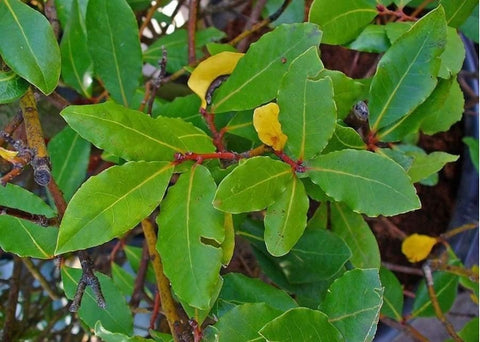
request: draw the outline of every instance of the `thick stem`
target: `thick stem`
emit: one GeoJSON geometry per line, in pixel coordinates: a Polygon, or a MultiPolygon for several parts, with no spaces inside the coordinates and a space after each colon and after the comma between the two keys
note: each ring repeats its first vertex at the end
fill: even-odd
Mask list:
{"type": "Polygon", "coordinates": [[[449,335],[455,340],[453,341],[459,342],[463,341],[457,334],[452,324],[451,324],[443,313],[440,306],[434,287],[432,272],[429,262],[426,262],[422,267],[424,274],[427,288],[430,299],[435,313],[437,317],[444,326],[449,335]]]}
{"type": "Polygon", "coordinates": [[[4,320],[3,332],[3,336],[2,341],[7,342],[13,341],[15,336],[14,337],[17,323],[15,315],[17,306],[19,293],[20,289],[20,280],[22,268],[22,264],[19,257],[14,256],[13,272],[10,281],[9,291],[8,298],[4,320]]]}
{"type": "Polygon", "coordinates": [[[34,171],[34,178],[37,183],[42,186],[47,186],[51,179],[50,162],[48,156],[47,150],[39,118],[36,102],[33,91],[30,87],[20,101],[20,105],[23,115],[28,147],[35,153],[31,164],[34,171]]]}
{"type": "Polygon", "coordinates": [[[164,313],[175,342],[180,342],[179,336],[183,336],[180,330],[184,325],[176,309],[176,305],[171,294],[170,283],[163,270],[163,265],[161,261],[160,256],[156,248],[157,237],[153,225],[150,220],[147,218],[142,221],[142,227],[147,244],[151,262],[153,267],[160,296],[163,313],[164,313]]]}

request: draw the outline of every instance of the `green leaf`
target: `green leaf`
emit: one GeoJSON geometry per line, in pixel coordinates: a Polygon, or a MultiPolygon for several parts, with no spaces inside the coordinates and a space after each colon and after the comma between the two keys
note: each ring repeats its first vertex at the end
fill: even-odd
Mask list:
{"type": "Polygon", "coordinates": [[[451,162],[455,162],[459,156],[437,151],[429,154],[419,153],[410,153],[409,155],[414,156],[414,160],[412,166],[408,169],[408,174],[414,183],[422,180],[442,169],[445,164],[451,162]]]}
{"type": "Polygon", "coordinates": [[[123,295],[128,296],[132,295],[134,290],[135,276],[130,273],[117,264],[112,262],[111,267],[111,271],[112,279],[116,287],[121,291],[123,295]]]}
{"type": "Polygon", "coordinates": [[[296,176],[280,196],[277,201],[267,208],[264,221],[265,225],[265,242],[268,252],[275,256],[281,256],[288,253],[301,237],[305,229],[307,221],[307,213],[309,206],[309,201],[302,182],[296,176]]]}
{"type": "Polygon", "coordinates": [[[251,109],[269,101],[276,96],[280,79],[288,69],[292,61],[310,47],[320,45],[321,33],[316,25],[308,23],[300,24],[285,24],[278,27],[273,31],[264,35],[255,43],[251,45],[247,53],[238,63],[234,71],[227,80],[214,94],[212,106],[212,112],[219,113],[235,110],[242,110],[251,109]]]}
{"type": "Polygon", "coordinates": [[[440,7],[425,16],[413,25],[410,30],[404,34],[389,48],[380,61],[375,75],[371,83],[369,104],[370,114],[369,119],[372,130],[376,131],[398,120],[412,111],[430,95],[437,83],[436,78],[440,65],[440,55],[443,51],[446,41],[446,26],[443,9],[440,7]]]}
{"type": "Polygon", "coordinates": [[[63,130],[56,135],[48,144],[48,151],[52,167],[52,174],[57,184],[62,191],[66,200],[69,201],[75,192],[85,179],[90,155],[90,143],[83,139],[74,131],[70,127],[66,126],[63,130]]]}
{"type": "Polygon", "coordinates": [[[189,95],[180,97],[176,97],[173,101],[161,104],[155,109],[153,109],[152,116],[156,118],[158,116],[183,118],[182,119],[193,124],[197,127],[205,131],[209,129],[208,128],[202,116],[199,111],[201,105],[201,101],[199,97],[195,94],[191,94],[189,95]]]}
{"type": "Polygon", "coordinates": [[[60,113],[70,126],[84,138],[90,141],[96,146],[127,160],[145,160],[149,161],[164,160],[173,160],[175,152],[185,152],[189,150],[194,152],[203,153],[212,152],[214,147],[209,137],[191,124],[180,119],[160,117],[154,119],[138,111],[126,108],[112,102],[107,102],[101,104],[67,107],[60,113]]]}
{"type": "Polygon", "coordinates": [[[323,44],[339,45],[347,43],[356,38],[362,31],[377,15],[377,11],[375,7],[375,2],[366,0],[343,0],[332,2],[328,0],[315,0],[311,6],[309,16],[309,21],[318,24],[324,33],[323,44]]]}
{"type": "Polygon", "coordinates": [[[112,332],[104,328],[101,321],[97,321],[94,328],[96,336],[100,337],[104,342],[140,342],[153,341],[152,339],[148,339],[138,336],[129,336],[125,334],[112,332]]]}
{"type": "Polygon", "coordinates": [[[378,245],[375,237],[368,225],[360,214],[352,212],[349,208],[342,204],[337,202],[331,202],[331,227],[332,231],[344,240],[352,252],[352,256],[349,261],[357,268],[380,268],[380,254],[378,245]]]}
{"type": "MultiPolygon", "coordinates": [[[[303,22],[305,14],[305,0],[298,0],[290,3],[277,19],[270,24],[274,27],[276,27],[282,24],[289,24],[294,23],[303,22]]],[[[264,11],[263,12],[263,17],[266,18],[274,14],[280,9],[283,4],[283,0],[271,0],[266,2],[264,11]]]]}
{"type": "Polygon", "coordinates": [[[266,157],[254,157],[240,163],[232,172],[225,177],[219,185],[213,203],[215,208],[224,211],[234,213],[238,213],[262,210],[275,202],[278,198],[286,189],[293,176],[292,170],[288,164],[266,157]]]}
{"type": "Polygon", "coordinates": [[[4,187],[0,187],[0,205],[3,206],[17,209],[34,214],[43,215],[47,217],[54,217],[57,213],[49,206],[39,197],[25,189],[19,186],[9,183],[4,187]]]}
{"type": "Polygon", "coordinates": [[[196,164],[189,172],[182,174],[176,184],[169,190],[165,200],[163,201],[160,213],[157,218],[159,228],[157,248],[162,257],[165,274],[169,279],[176,295],[190,305],[202,309],[208,309],[215,299],[213,295],[221,279],[219,275],[223,253],[223,249],[219,248],[225,237],[224,228],[224,214],[213,208],[211,203],[216,189],[215,183],[207,168],[196,164]]]}
{"type": "Polygon", "coordinates": [[[441,0],[440,3],[444,8],[447,21],[447,24],[451,27],[457,28],[464,23],[471,14],[474,9],[478,6],[478,0],[465,0],[461,1],[455,0],[441,0]]]}
{"type": "Polygon", "coordinates": [[[10,103],[18,99],[24,95],[27,90],[29,86],[28,82],[27,82],[12,71],[0,71],[0,104],[10,103]]]}
{"type": "Polygon", "coordinates": [[[224,224],[223,222],[225,237],[221,245],[223,252],[222,259],[221,261],[222,265],[228,265],[233,257],[234,252],[235,248],[235,233],[233,219],[233,215],[229,213],[224,213],[224,224]]]}
{"type": "MultiPolygon", "coordinates": [[[[32,257],[44,259],[52,258],[59,229],[51,227],[43,227],[30,221],[7,215],[0,215],[0,246],[4,251],[13,253],[23,257],[32,257]]],[[[51,217],[55,216],[55,212],[39,197],[21,187],[12,184],[8,184],[4,187],[0,187],[0,206],[18,209],[35,214],[51,217]]]]}
{"type": "Polygon", "coordinates": [[[355,269],[347,272],[342,276],[334,281],[319,309],[327,314],[330,322],[341,332],[347,341],[372,341],[375,334],[382,303],[383,290],[378,273],[378,269],[355,269]]]}
{"type": "Polygon", "coordinates": [[[472,13],[462,25],[460,28],[461,32],[469,39],[477,43],[478,45],[479,41],[479,7],[477,3],[477,7],[474,9],[472,13]]]}
{"type": "Polygon", "coordinates": [[[464,96],[456,77],[453,77],[449,88],[446,83],[443,88],[438,90],[438,93],[432,94],[432,98],[427,99],[425,103],[420,106],[417,110],[425,114],[427,114],[421,124],[421,130],[425,133],[430,135],[441,131],[447,131],[453,124],[461,119],[463,113],[464,103],[464,96]]]}
{"type": "MultiPolygon", "coordinates": [[[[135,273],[138,273],[141,261],[142,255],[142,247],[137,247],[126,245],[123,249],[125,253],[127,259],[131,267],[135,273]]],[[[156,283],[155,273],[154,272],[153,267],[150,262],[148,266],[147,265],[146,278],[150,283],[156,283]]]]}
{"type": "Polygon", "coordinates": [[[94,63],[95,74],[101,78],[111,97],[117,102],[127,107],[129,106],[142,74],[142,53],[138,33],[137,22],[131,8],[125,0],[91,0],[87,6],[86,25],[89,51],[94,63]]]}
{"type": "Polygon", "coordinates": [[[358,81],[356,81],[348,77],[340,71],[324,69],[320,72],[319,77],[323,77],[330,78],[333,83],[333,96],[337,109],[337,119],[344,119],[348,115],[352,108],[359,100],[363,100],[366,96],[369,88],[364,84],[358,81]]]}
{"type": "Polygon", "coordinates": [[[471,160],[477,171],[479,170],[479,140],[472,137],[464,137],[462,140],[468,147],[471,160]]]}
{"type": "Polygon", "coordinates": [[[237,112],[227,124],[225,127],[227,133],[242,137],[254,142],[261,143],[258,137],[258,133],[255,130],[253,126],[253,114],[251,110],[246,110],[248,111],[243,111],[237,112]]]}
{"type": "Polygon", "coordinates": [[[80,7],[79,0],[72,0],[72,3],[68,23],[65,28],[60,46],[62,61],[62,75],[63,81],[85,97],[90,99],[92,92],[93,62],[88,50],[87,35],[85,24],[85,14],[80,7]]]}
{"type": "Polygon", "coordinates": [[[394,215],[420,208],[420,202],[407,174],[399,165],[390,159],[367,151],[343,150],[322,155],[308,162],[307,172],[312,181],[320,186],[328,195],[336,200],[345,202],[353,211],[363,213],[370,216],[385,215],[394,215]]]}
{"type": "Polygon", "coordinates": [[[335,151],[339,150],[348,149],[357,149],[362,150],[366,149],[365,143],[360,135],[353,128],[340,125],[336,124],[335,130],[333,135],[328,144],[323,151],[324,154],[335,151]]]}
{"type": "Polygon", "coordinates": [[[392,44],[413,26],[414,23],[410,22],[390,22],[385,25],[385,28],[387,36],[390,41],[391,45],[392,44]]]}
{"type": "Polygon", "coordinates": [[[61,223],[57,245],[56,254],[64,253],[69,251],[83,249],[99,245],[125,233],[150,214],[162,199],[174,168],[172,164],[164,162],[129,162],[120,166],[111,167],[100,174],[89,178],[75,194],[71,199],[61,223]]]}
{"type": "Polygon", "coordinates": [[[403,313],[403,288],[401,284],[397,278],[392,272],[382,266],[380,269],[380,277],[381,283],[384,287],[383,306],[382,304],[381,314],[401,322],[403,319],[402,311],[403,313]]]}
{"type": "MultiPolygon", "coordinates": [[[[434,289],[442,312],[444,313],[450,310],[456,297],[459,279],[457,275],[445,272],[438,271],[433,274],[434,289]]],[[[411,316],[414,317],[433,317],[435,314],[424,280],[422,280],[417,290],[411,316]]]]}
{"type": "Polygon", "coordinates": [[[317,229],[319,230],[307,230],[288,254],[278,258],[282,268],[282,270],[288,281],[292,284],[310,283],[328,279],[338,272],[344,265],[351,256],[351,251],[342,239],[329,231],[317,229]]]}
{"type": "MultiPolygon", "coordinates": [[[[167,63],[166,70],[169,73],[173,73],[181,69],[188,64],[188,44],[187,39],[188,34],[186,29],[177,29],[172,33],[161,37],[154,42],[145,52],[143,57],[145,61],[153,65],[157,65],[162,56],[162,47],[166,48],[168,61],[167,63]]],[[[197,31],[195,35],[195,50],[197,58],[203,56],[202,47],[209,42],[219,40],[225,37],[225,33],[213,27],[211,27],[197,31]]]]}
{"type": "Polygon", "coordinates": [[[56,88],[60,75],[61,63],[60,50],[51,26],[47,19],[40,13],[21,1],[17,0],[4,0],[0,2],[0,31],[9,34],[3,34],[0,40],[0,54],[3,60],[14,72],[34,85],[46,95],[50,94],[56,88]]]}
{"type": "Polygon", "coordinates": [[[271,307],[263,303],[247,303],[234,308],[221,317],[219,321],[213,326],[208,327],[205,331],[205,336],[204,338],[206,342],[238,342],[261,341],[265,341],[261,337],[258,332],[264,325],[282,313],[282,311],[271,307]]]}
{"type": "Polygon", "coordinates": [[[288,342],[295,342],[299,341],[306,342],[320,342],[343,341],[344,339],[342,335],[332,324],[328,322],[328,316],[319,311],[306,308],[294,308],[282,314],[265,325],[259,332],[265,338],[269,341],[288,342]]]}
{"type": "MultiPolygon", "coordinates": [[[[113,332],[128,335],[133,334],[133,318],[125,299],[120,292],[115,286],[111,278],[99,272],[95,272],[100,284],[106,303],[106,308],[102,309],[98,307],[95,295],[89,285],[86,289],[78,313],[79,318],[90,328],[93,329],[99,320],[103,327],[113,332]]],[[[82,270],[63,266],[61,270],[62,272],[62,280],[65,294],[69,300],[73,299],[80,279],[82,274],[82,270]]]]}
{"type": "Polygon", "coordinates": [[[379,131],[377,135],[380,140],[385,142],[401,140],[409,134],[422,130],[427,134],[433,134],[440,131],[445,131],[449,129],[452,124],[461,119],[464,103],[463,94],[457,81],[455,76],[448,80],[440,79],[436,87],[426,100],[413,111],[402,117],[401,119],[379,131]]]}
{"type": "Polygon", "coordinates": [[[335,128],[336,114],[336,108],[333,99],[333,92],[332,81],[328,78],[316,80],[309,79],[318,74],[323,67],[318,54],[318,49],[316,46],[309,49],[293,61],[282,81],[278,93],[278,104],[280,108],[279,120],[282,126],[282,130],[288,137],[285,148],[288,154],[293,158],[299,160],[307,160],[321,152],[332,135],[335,128]]]}
{"type": "Polygon", "coordinates": [[[385,25],[372,25],[367,26],[358,36],[353,42],[349,44],[349,48],[354,50],[373,53],[382,53],[386,51],[389,47],[390,43],[386,34],[385,25]]]}
{"type": "Polygon", "coordinates": [[[218,298],[225,302],[232,303],[236,305],[247,303],[263,303],[267,304],[273,308],[283,311],[299,306],[286,292],[267,284],[256,278],[251,278],[239,273],[229,273],[224,276],[224,283],[218,298]]]}
{"type": "Polygon", "coordinates": [[[451,27],[447,27],[447,39],[444,51],[441,56],[441,64],[438,76],[445,79],[451,78],[451,77],[456,75],[461,70],[465,56],[465,49],[464,45],[460,36],[455,29],[451,27]]]}

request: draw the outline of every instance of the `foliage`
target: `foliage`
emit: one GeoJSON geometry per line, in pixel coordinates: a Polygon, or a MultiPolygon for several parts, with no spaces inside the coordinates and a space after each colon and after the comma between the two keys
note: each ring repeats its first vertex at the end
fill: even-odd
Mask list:
{"type": "MultiPolygon", "coordinates": [[[[4,251],[25,258],[51,259],[60,256],[63,297],[82,303],[77,313],[85,329],[107,341],[179,341],[183,333],[191,340],[222,341],[372,341],[381,317],[404,322],[402,287],[394,274],[381,266],[379,247],[365,218],[401,214],[421,208],[414,183],[429,183],[446,163],[457,161],[458,157],[444,152],[427,152],[408,143],[421,133],[430,135],[446,130],[462,116],[464,101],[457,78],[465,53],[456,29],[469,30],[468,21],[475,17],[477,1],[442,1],[427,10],[408,8],[409,1],[342,0],[338,1],[313,0],[306,22],[302,22],[304,2],[270,1],[264,12],[267,31],[242,54],[229,44],[218,44],[227,34],[215,27],[178,29],[166,36],[172,18],[153,11],[174,1],[163,0],[151,7],[150,1],[100,0],[56,0],[55,5],[61,25],[61,40],[44,15],[53,4],[15,0],[0,1],[0,31],[10,33],[0,38],[0,102],[14,105],[28,96],[27,88],[34,87],[47,96],[60,86],[76,91],[81,101],[63,106],[60,115],[68,125],[50,140],[48,147],[54,181],[46,192],[19,182],[0,189],[0,246],[4,251]],[[381,53],[373,76],[357,80],[324,66],[318,44],[342,45],[358,51],[381,53]],[[233,272],[223,274],[222,267],[228,267],[238,241],[249,244],[267,283],[233,272]],[[74,252],[85,250],[106,251],[114,245],[108,265],[112,277],[96,272],[81,258],[82,270],[69,267],[74,252]],[[136,336],[132,325],[140,300],[153,316],[147,338],[136,336]],[[158,288],[170,331],[155,331],[159,307],[154,288],[158,288]],[[180,92],[162,94],[180,75],[191,72],[188,83],[195,96],[183,85],[180,92]],[[152,16],[160,26],[160,34],[151,27],[153,39],[143,33],[152,16]],[[141,72],[147,63],[160,66],[152,76],[141,72]],[[58,204],[57,183],[69,205],[65,208],[58,204]],[[101,150],[104,162],[95,172],[91,167],[101,150]],[[94,278],[100,285],[107,307],[100,308],[99,293],[94,278]],[[165,296],[180,303],[182,311],[164,301],[165,296]],[[159,228],[156,236],[148,229],[154,220],[159,228]],[[280,25],[272,8],[281,7],[280,25]],[[144,241],[143,250],[135,247],[135,241],[144,241]],[[117,256],[122,250],[127,260],[117,256]]],[[[464,269],[451,250],[436,266],[433,291],[428,282],[419,286],[411,317],[438,315],[450,309],[460,281],[472,280],[473,271],[464,269]]],[[[12,150],[3,149],[2,157],[19,170],[42,151],[28,139],[28,148],[2,134],[12,150]]],[[[448,245],[445,237],[412,236],[405,240],[404,252],[412,263],[427,258],[437,241],[448,245]]],[[[473,152],[479,141],[465,139],[473,152]]],[[[468,326],[460,334],[473,334],[468,326]]]]}

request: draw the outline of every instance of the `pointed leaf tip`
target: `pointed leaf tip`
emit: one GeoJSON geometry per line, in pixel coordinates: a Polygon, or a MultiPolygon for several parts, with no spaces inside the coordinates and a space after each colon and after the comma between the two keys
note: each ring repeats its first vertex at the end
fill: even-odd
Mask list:
{"type": "Polygon", "coordinates": [[[254,109],[253,124],[260,140],[265,144],[271,146],[274,150],[279,151],[283,150],[288,137],[282,132],[281,125],[278,119],[279,111],[279,106],[275,103],[270,103],[254,109]]]}
{"type": "Polygon", "coordinates": [[[240,59],[245,54],[234,52],[225,51],[210,57],[198,65],[192,73],[188,81],[188,85],[192,91],[198,95],[201,99],[201,108],[207,108],[207,93],[212,84],[218,77],[231,74],[240,59]]]}

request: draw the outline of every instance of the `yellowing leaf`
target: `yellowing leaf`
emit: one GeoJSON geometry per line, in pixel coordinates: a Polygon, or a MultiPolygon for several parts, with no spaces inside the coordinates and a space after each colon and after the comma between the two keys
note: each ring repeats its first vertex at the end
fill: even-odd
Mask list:
{"type": "Polygon", "coordinates": [[[259,107],[254,110],[253,122],[254,127],[258,134],[259,139],[265,144],[271,146],[274,150],[278,151],[282,150],[286,142],[288,137],[283,133],[281,129],[281,125],[278,119],[279,111],[279,106],[275,103],[270,103],[263,106],[259,107]]]}
{"type": "Polygon", "coordinates": [[[404,240],[402,244],[402,252],[407,258],[412,263],[420,261],[426,259],[430,253],[433,247],[438,241],[437,239],[426,235],[421,235],[416,233],[411,235],[404,240]]]}
{"type": "Polygon", "coordinates": [[[198,95],[202,99],[201,107],[206,109],[207,103],[206,96],[208,90],[214,81],[220,76],[231,74],[240,59],[245,54],[235,52],[225,51],[210,57],[199,64],[192,73],[188,81],[188,85],[192,91],[198,95]]]}
{"type": "Polygon", "coordinates": [[[18,153],[17,151],[13,151],[0,147],[0,157],[8,161],[12,161],[17,155],[18,153]]]}

